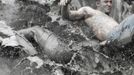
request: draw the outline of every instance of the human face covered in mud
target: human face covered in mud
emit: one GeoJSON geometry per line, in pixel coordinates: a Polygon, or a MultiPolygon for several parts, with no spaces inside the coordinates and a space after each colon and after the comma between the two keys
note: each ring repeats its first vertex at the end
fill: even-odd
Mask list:
{"type": "Polygon", "coordinates": [[[112,4],[112,0],[97,0],[96,5],[97,5],[97,9],[109,15],[110,11],[111,13],[112,4]]]}

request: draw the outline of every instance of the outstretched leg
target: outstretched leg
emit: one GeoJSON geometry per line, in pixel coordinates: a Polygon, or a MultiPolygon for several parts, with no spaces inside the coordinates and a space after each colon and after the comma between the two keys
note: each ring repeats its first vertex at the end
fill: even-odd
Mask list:
{"type": "Polygon", "coordinates": [[[43,48],[44,51],[42,52],[45,52],[46,55],[52,59],[56,61],[61,62],[65,60],[66,62],[72,55],[72,54],[66,44],[60,41],[60,39],[55,34],[50,31],[46,29],[44,29],[38,26],[34,26],[36,27],[26,28],[28,29],[23,29],[17,32],[21,33],[19,34],[24,34],[26,36],[33,37],[35,41],[39,44],[41,48],[43,48]]]}

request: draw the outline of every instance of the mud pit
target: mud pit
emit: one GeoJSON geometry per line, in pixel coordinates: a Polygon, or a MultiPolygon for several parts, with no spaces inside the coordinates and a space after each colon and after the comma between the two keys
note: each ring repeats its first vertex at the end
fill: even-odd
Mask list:
{"type": "Polygon", "coordinates": [[[133,53],[134,55],[133,46],[133,42],[120,49],[115,47],[116,46],[111,45],[107,47],[100,47],[98,44],[99,41],[95,39],[94,35],[91,33],[90,29],[86,27],[86,26],[82,21],[80,22],[72,22],[74,23],[64,20],[62,20],[61,16],[58,14],[59,8],[56,4],[59,2],[55,1],[53,5],[43,5],[35,1],[31,2],[23,0],[18,0],[17,3],[17,8],[15,8],[11,10],[5,9],[1,9],[3,12],[0,13],[1,14],[3,14],[3,17],[1,17],[1,20],[6,20],[9,25],[16,30],[27,28],[38,25],[51,31],[58,36],[61,41],[68,45],[71,50],[72,48],[73,56],[68,60],[70,61],[62,61],[65,63],[57,63],[49,58],[48,58],[47,54],[44,53],[40,47],[35,41],[32,37],[29,41],[30,41],[39,53],[35,56],[29,56],[25,51],[20,48],[22,47],[5,47],[1,46],[0,49],[0,74],[3,75],[133,75],[134,73],[133,62],[134,64],[133,53]],[[7,10],[11,12],[11,11],[14,13],[2,13],[7,11],[7,10]],[[91,40],[87,41],[86,42],[87,37],[91,40]],[[43,61],[39,60],[35,59],[39,58],[43,60],[43,61]],[[4,16],[6,15],[12,15],[10,16],[4,16]],[[35,60],[30,60],[29,58],[33,59],[35,60]],[[41,61],[38,64],[37,61],[41,61]],[[13,11],[16,10],[15,12],[13,11]],[[14,16],[16,17],[11,17],[14,16]]]}

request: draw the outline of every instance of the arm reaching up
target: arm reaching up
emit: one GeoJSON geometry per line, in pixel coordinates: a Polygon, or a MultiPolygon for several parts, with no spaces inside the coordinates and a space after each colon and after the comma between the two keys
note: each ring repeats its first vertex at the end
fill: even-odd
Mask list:
{"type": "Polygon", "coordinates": [[[78,10],[69,10],[69,7],[68,6],[71,1],[72,0],[61,0],[59,4],[61,5],[61,13],[63,18],[70,20],[77,20],[84,19],[87,14],[86,10],[85,12],[85,7],[83,7],[78,10]]]}

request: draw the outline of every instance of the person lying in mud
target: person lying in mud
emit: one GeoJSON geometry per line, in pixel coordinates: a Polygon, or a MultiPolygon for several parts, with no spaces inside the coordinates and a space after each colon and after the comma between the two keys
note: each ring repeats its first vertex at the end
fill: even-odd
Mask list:
{"type": "Polygon", "coordinates": [[[64,63],[69,61],[73,54],[71,51],[71,49],[64,43],[57,37],[59,36],[57,36],[52,32],[44,28],[42,28],[38,26],[33,26],[35,27],[25,28],[27,29],[22,29],[18,31],[16,31],[20,34],[24,35],[27,39],[32,38],[34,39],[41,48],[42,50],[43,48],[42,52],[48,56],[50,58],[52,58],[50,59],[56,61],[54,62],[64,63]]]}
{"type": "MultiPolygon", "coordinates": [[[[81,8],[77,11],[69,11],[68,8],[69,0],[61,0],[60,4],[63,5],[62,10],[62,14],[64,18],[67,18],[71,20],[85,20],[88,26],[92,28],[94,33],[99,40],[102,41],[106,42],[109,41],[113,41],[117,40],[119,44],[121,44],[119,43],[125,44],[132,41],[130,40],[132,39],[128,40],[126,39],[132,38],[133,33],[132,32],[134,24],[132,20],[134,19],[134,15],[131,16],[127,18],[119,25],[117,22],[110,17],[103,13],[97,10],[95,10],[89,7],[83,7],[81,8]],[[127,33],[129,35],[124,35],[127,33]]],[[[18,32],[25,35],[26,36],[33,37],[38,44],[42,47],[47,55],[51,57],[50,58],[58,61],[58,59],[56,58],[63,59],[69,56],[71,57],[72,54],[70,50],[67,46],[66,44],[59,40],[59,38],[54,34],[48,30],[37,26],[35,27],[33,27],[25,29],[19,30],[18,32]]]]}
{"type": "MultiPolygon", "coordinates": [[[[125,44],[131,41],[131,39],[129,40],[127,39],[132,38],[133,32],[134,22],[132,20],[134,19],[134,15],[133,15],[129,17],[119,24],[113,19],[104,13],[98,10],[96,10],[88,6],[82,7],[80,9],[76,10],[70,10],[68,9],[69,3],[72,1],[70,0],[61,0],[59,4],[61,5],[61,11],[63,18],[73,21],[80,20],[84,20],[86,24],[90,27],[91,27],[91,28],[93,32],[100,41],[102,41],[101,45],[102,44],[107,44],[105,43],[109,41],[111,42],[115,42],[116,40],[116,43],[121,44],[125,44]]],[[[108,3],[108,5],[111,1],[110,0],[106,0],[108,3]]]]}
{"type": "Polygon", "coordinates": [[[61,0],[60,3],[60,4],[62,7],[61,11],[63,18],[65,18],[71,20],[83,20],[85,21],[87,25],[91,27],[93,32],[99,40],[103,41],[106,40],[107,37],[109,32],[116,26],[118,25],[118,23],[110,17],[106,15],[107,14],[101,12],[101,11],[93,9],[92,8],[87,6],[83,7],[82,7],[78,10],[70,10],[69,11],[68,6],[70,2],[70,0],[61,0]]]}

